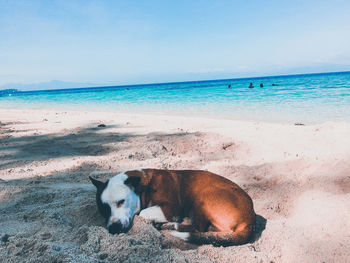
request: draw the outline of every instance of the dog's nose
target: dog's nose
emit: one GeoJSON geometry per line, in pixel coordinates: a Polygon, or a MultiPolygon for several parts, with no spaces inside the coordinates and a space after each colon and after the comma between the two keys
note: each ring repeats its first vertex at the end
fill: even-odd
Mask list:
{"type": "Polygon", "coordinates": [[[118,234],[125,231],[123,231],[123,226],[120,222],[116,222],[114,223],[109,226],[108,225],[108,229],[109,233],[114,234],[118,234]]]}

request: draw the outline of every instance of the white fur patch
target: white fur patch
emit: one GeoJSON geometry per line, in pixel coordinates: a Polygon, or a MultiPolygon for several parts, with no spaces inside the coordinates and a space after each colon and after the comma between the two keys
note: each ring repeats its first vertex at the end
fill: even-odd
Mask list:
{"type": "Polygon", "coordinates": [[[171,235],[175,237],[179,238],[185,241],[189,241],[188,240],[190,236],[189,232],[181,232],[173,231],[169,233],[171,234],[171,235]]]}
{"type": "Polygon", "coordinates": [[[162,210],[159,206],[153,206],[142,210],[139,215],[144,218],[156,222],[160,223],[167,222],[167,220],[162,210]]]}
{"type": "Polygon", "coordinates": [[[140,200],[139,196],[126,185],[124,183],[128,177],[124,172],[115,176],[110,179],[106,188],[103,192],[101,196],[101,202],[108,204],[111,208],[111,215],[108,221],[107,226],[118,221],[125,227],[129,225],[133,217],[140,209],[140,200]],[[118,201],[122,201],[120,200],[125,200],[123,204],[120,206],[117,205],[118,201]]]}

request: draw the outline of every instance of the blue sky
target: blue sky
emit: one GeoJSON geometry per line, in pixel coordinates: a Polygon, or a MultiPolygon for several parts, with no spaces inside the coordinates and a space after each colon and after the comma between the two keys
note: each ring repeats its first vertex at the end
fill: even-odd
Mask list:
{"type": "Polygon", "coordinates": [[[202,0],[194,1],[136,1],[22,1],[0,0],[0,85],[11,83],[32,83],[56,80],[105,84],[127,84],[224,78],[350,70],[350,0],[270,1],[239,1],[202,0]]]}

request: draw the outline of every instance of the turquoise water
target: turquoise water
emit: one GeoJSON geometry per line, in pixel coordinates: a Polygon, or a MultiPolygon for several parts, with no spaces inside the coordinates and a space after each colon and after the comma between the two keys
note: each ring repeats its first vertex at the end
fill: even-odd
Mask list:
{"type": "Polygon", "coordinates": [[[350,72],[343,72],[339,73],[333,73],[302,75],[238,79],[203,81],[125,86],[105,87],[74,89],[38,91],[15,93],[11,96],[0,96],[0,108],[10,109],[36,109],[77,110],[116,111],[131,113],[147,113],[170,114],[192,116],[204,116],[244,120],[290,122],[307,122],[311,123],[329,121],[350,121],[350,72]],[[250,82],[254,83],[254,88],[248,88],[250,82]],[[259,83],[263,83],[264,87],[260,88],[259,83]],[[233,86],[230,90],[227,85],[233,86]]]}

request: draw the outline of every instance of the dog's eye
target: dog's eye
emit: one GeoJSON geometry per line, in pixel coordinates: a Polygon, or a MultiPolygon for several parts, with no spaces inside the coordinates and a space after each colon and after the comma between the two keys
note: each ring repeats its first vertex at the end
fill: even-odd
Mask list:
{"type": "Polygon", "coordinates": [[[117,207],[120,207],[125,201],[125,199],[124,199],[117,201],[117,207]]]}

